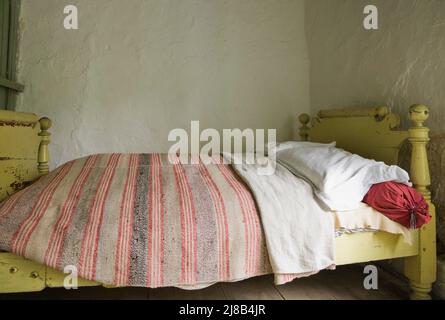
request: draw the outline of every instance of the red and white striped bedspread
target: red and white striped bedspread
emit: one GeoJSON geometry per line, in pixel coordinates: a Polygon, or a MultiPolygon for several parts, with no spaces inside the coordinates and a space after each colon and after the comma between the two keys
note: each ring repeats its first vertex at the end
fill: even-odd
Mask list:
{"type": "MultiPolygon", "coordinates": [[[[90,156],[69,162],[43,177],[27,188],[14,195],[0,205],[0,250],[8,251],[62,271],[66,265],[76,266],[80,277],[111,285],[152,287],[175,286],[199,286],[225,281],[234,281],[268,273],[272,273],[259,216],[253,197],[248,188],[230,166],[216,163],[208,165],[184,165],[177,161],[169,162],[168,155],[154,154],[103,154],[90,156]]],[[[276,282],[281,283],[292,280],[293,275],[283,275],[276,282]]]]}

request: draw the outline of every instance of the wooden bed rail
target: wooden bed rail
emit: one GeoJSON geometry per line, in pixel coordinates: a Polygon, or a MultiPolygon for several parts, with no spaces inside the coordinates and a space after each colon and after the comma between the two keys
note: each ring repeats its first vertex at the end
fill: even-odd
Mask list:
{"type": "Polygon", "coordinates": [[[320,118],[333,118],[342,117],[340,118],[349,117],[373,117],[378,120],[382,120],[386,116],[390,114],[390,109],[384,105],[379,107],[363,108],[351,108],[343,109],[335,110],[337,109],[329,110],[322,110],[318,112],[317,116],[320,118]]]}
{"type": "MultiPolygon", "coordinates": [[[[316,135],[314,141],[325,142],[331,142],[317,140],[321,132],[325,133],[332,130],[332,136],[342,138],[343,147],[350,151],[357,150],[358,140],[362,139],[364,144],[369,143],[363,146],[360,150],[370,149],[374,150],[383,150],[382,154],[389,153],[391,149],[397,149],[396,155],[404,140],[408,140],[412,148],[410,166],[410,177],[415,188],[423,195],[429,206],[429,210],[432,220],[418,231],[418,255],[405,258],[405,275],[409,278],[412,291],[411,299],[429,299],[432,286],[436,279],[436,261],[437,257],[436,248],[436,218],[434,205],[431,201],[431,194],[429,188],[431,183],[427,152],[427,145],[429,141],[429,129],[423,125],[430,115],[427,107],[423,105],[412,105],[409,110],[409,118],[414,125],[406,131],[392,131],[398,124],[398,115],[392,114],[388,107],[380,107],[360,109],[325,110],[319,112],[317,118],[313,119],[312,126],[308,126],[311,120],[309,115],[303,114],[298,117],[301,124],[299,134],[302,141],[310,141],[312,136],[316,135]],[[372,149],[375,143],[385,146],[385,140],[389,141],[394,136],[394,141],[386,147],[372,149]],[[345,144],[344,136],[334,130],[345,132],[351,137],[345,140],[350,141],[351,145],[345,144]],[[356,123],[364,123],[368,127],[372,126],[373,130],[367,130],[356,123]]],[[[395,159],[392,155],[386,159],[395,159]]]]}

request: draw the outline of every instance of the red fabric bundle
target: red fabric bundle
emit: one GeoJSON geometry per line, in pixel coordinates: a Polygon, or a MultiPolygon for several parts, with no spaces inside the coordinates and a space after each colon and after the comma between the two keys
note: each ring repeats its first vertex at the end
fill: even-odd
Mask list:
{"type": "Polygon", "coordinates": [[[392,182],[386,182],[373,185],[366,195],[363,201],[392,220],[401,224],[409,228],[419,228],[430,221],[431,217],[428,210],[428,205],[422,195],[415,189],[400,183],[392,182]]]}

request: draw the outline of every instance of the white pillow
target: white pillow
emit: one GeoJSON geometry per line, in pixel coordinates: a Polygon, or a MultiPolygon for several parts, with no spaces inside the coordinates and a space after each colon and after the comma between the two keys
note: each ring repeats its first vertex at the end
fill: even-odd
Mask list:
{"type": "Polygon", "coordinates": [[[300,144],[290,148],[277,149],[276,154],[276,160],[286,167],[294,174],[306,180],[312,184],[316,195],[321,200],[332,210],[340,211],[357,209],[360,203],[373,184],[389,181],[395,181],[411,186],[408,173],[404,170],[397,166],[388,166],[382,162],[366,159],[333,146],[319,146],[312,144],[306,145],[300,144]]]}
{"type": "Polygon", "coordinates": [[[302,141],[285,141],[287,142],[278,143],[273,147],[267,149],[270,155],[273,152],[277,152],[282,151],[288,149],[303,147],[333,147],[337,146],[335,141],[330,143],[318,143],[302,141]]]}

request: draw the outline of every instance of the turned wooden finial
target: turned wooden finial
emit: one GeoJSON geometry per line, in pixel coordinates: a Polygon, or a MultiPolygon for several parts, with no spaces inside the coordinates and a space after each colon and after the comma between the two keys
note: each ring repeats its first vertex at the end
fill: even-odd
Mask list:
{"type": "Polygon", "coordinates": [[[429,116],[429,111],[427,107],[423,105],[412,105],[409,110],[409,119],[413,122],[414,126],[409,129],[409,140],[412,146],[411,165],[410,173],[412,181],[417,190],[423,194],[425,198],[429,200],[431,197],[430,192],[428,188],[431,182],[426,147],[429,141],[429,129],[423,125],[429,116]]]}
{"type": "Polygon", "coordinates": [[[386,116],[390,114],[390,109],[388,107],[384,106],[379,106],[381,107],[376,107],[375,112],[375,116],[377,120],[381,120],[385,118],[386,116]]]}
{"type": "Polygon", "coordinates": [[[304,113],[299,116],[299,120],[302,125],[299,130],[299,134],[302,141],[308,141],[310,129],[308,125],[310,121],[310,117],[308,114],[304,113]]]}
{"type": "Polygon", "coordinates": [[[423,123],[428,119],[429,115],[429,108],[424,105],[417,104],[410,107],[409,113],[409,117],[411,121],[413,121],[416,127],[423,127],[423,123]]]}
{"type": "Polygon", "coordinates": [[[38,155],[38,170],[41,175],[47,174],[49,171],[49,150],[48,146],[50,142],[51,133],[47,131],[51,128],[52,124],[51,119],[44,117],[39,120],[41,131],[37,134],[41,137],[41,141],[39,146],[38,155]]]}

